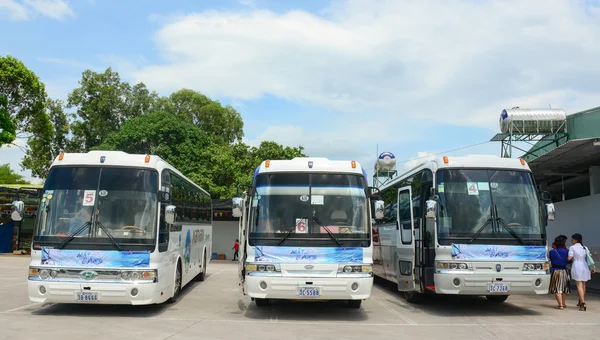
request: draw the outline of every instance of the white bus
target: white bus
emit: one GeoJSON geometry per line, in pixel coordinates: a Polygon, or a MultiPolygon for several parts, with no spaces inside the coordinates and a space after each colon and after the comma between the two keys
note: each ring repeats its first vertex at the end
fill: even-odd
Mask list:
{"type": "Polygon", "coordinates": [[[332,161],[325,158],[295,158],[291,160],[266,160],[256,169],[251,189],[243,198],[234,198],[233,215],[240,218],[240,286],[244,295],[249,295],[258,307],[267,305],[270,299],[305,300],[346,300],[352,308],[360,308],[362,300],[369,298],[373,281],[372,268],[372,241],[369,190],[365,171],[356,161],[332,161]]]}
{"type": "Polygon", "coordinates": [[[158,156],[129,154],[117,151],[93,151],[86,153],[61,153],[52,164],[43,188],[32,243],[32,252],[28,278],[29,299],[34,302],[121,304],[143,305],[175,301],[184,286],[194,279],[204,281],[210,259],[212,240],[212,204],[210,195],[158,156]]]}
{"type": "Polygon", "coordinates": [[[394,282],[409,302],[416,302],[426,293],[486,296],[489,301],[504,302],[510,294],[547,294],[550,277],[545,228],[548,220],[554,220],[554,206],[537,191],[530,169],[524,160],[482,155],[460,157],[442,157],[429,161],[399,176],[380,188],[374,209],[383,213],[383,218],[377,219],[374,228],[374,272],[376,276],[394,282]]]}

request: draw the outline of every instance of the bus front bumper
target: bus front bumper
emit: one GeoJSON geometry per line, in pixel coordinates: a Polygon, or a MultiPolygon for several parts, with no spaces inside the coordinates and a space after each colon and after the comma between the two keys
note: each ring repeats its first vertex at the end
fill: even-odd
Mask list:
{"type": "Polygon", "coordinates": [[[443,294],[468,295],[538,295],[547,294],[550,280],[550,274],[522,275],[493,275],[469,274],[436,273],[434,276],[436,293],[443,294]]]}
{"type": "Polygon", "coordinates": [[[162,292],[158,290],[156,283],[145,283],[141,284],[131,283],[122,284],[114,283],[97,283],[59,282],[28,280],[28,291],[30,301],[40,303],[71,303],[94,304],[116,304],[139,305],[161,303],[167,300],[172,294],[172,290],[162,292]]]}
{"type": "Polygon", "coordinates": [[[245,276],[246,293],[252,298],[267,299],[308,300],[363,300],[369,298],[373,284],[373,277],[355,277],[357,278],[341,277],[314,278],[308,277],[273,277],[245,276]],[[319,292],[316,297],[313,292],[319,292]],[[311,292],[308,296],[306,292],[311,292]]]}

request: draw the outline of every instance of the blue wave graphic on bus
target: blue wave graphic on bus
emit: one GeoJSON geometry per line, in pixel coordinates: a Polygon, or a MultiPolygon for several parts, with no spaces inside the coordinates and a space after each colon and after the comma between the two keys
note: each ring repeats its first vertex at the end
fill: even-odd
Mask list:
{"type": "Polygon", "coordinates": [[[42,254],[41,264],[45,265],[66,266],[104,267],[134,267],[136,268],[149,267],[150,263],[150,251],[98,251],[76,250],[69,249],[65,250],[55,249],[43,249],[42,254]]]}
{"type": "Polygon", "coordinates": [[[546,246],[522,246],[500,245],[483,245],[461,244],[452,244],[452,259],[477,260],[498,260],[521,261],[534,261],[538,260],[542,261],[546,260],[546,246]]]}
{"type": "Polygon", "coordinates": [[[262,262],[291,263],[363,263],[363,248],[311,247],[288,247],[266,246],[257,246],[255,249],[255,262],[262,262]]]}

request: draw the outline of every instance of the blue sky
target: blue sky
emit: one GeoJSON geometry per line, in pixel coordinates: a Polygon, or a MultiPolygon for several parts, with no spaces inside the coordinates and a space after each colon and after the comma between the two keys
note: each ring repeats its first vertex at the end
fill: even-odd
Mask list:
{"type": "MultiPolygon", "coordinates": [[[[42,79],[51,98],[63,99],[76,86],[82,71],[89,68],[99,72],[110,66],[130,83],[143,82],[163,96],[184,87],[194,89],[235,107],[241,113],[245,123],[245,142],[256,145],[262,140],[273,140],[289,146],[303,145],[309,155],[341,159],[354,159],[370,170],[376,157],[376,150],[393,152],[401,162],[397,168],[404,171],[416,158],[486,141],[498,132],[498,119],[502,109],[517,106],[531,108],[560,107],[570,113],[600,105],[600,12],[597,1],[394,1],[330,1],[220,0],[204,1],[0,0],[0,23],[4,33],[0,54],[18,57],[42,79]]],[[[28,178],[29,172],[20,170],[21,149],[4,147],[0,151],[0,163],[8,162],[28,178]]],[[[447,154],[500,153],[499,143],[488,143],[447,154]]]]}

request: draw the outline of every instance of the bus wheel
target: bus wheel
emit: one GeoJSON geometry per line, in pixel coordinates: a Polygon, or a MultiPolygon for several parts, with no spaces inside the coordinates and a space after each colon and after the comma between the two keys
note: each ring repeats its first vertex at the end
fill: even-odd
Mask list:
{"type": "Polygon", "coordinates": [[[257,307],[263,307],[268,305],[269,303],[268,299],[255,298],[254,300],[256,304],[257,307]]]}
{"type": "Polygon", "coordinates": [[[509,295],[487,295],[486,297],[488,301],[494,302],[497,303],[501,303],[507,300],[508,296],[509,295]]]}
{"type": "Polygon", "coordinates": [[[167,302],[172,303],[176,302],[180,294],[181,290],[181,266],[179,260],[176,268],[174,288],[175,290],[173,296],[167,302]]]}
{"type": "Polygon", "coordinates": [[[348,303],[349,307],[355,309],[359,309],[361,306],[362,300],[349,300],[348,303]]]}
{"type": "Polygon", "coordinates": [[[203,264],[201,273],[200,273],[196,276],[196,280],[199,281],[204,281],[206,277],[207,265],[207,261],[206,252],[204,252],[203,259],[203,264]]]}
{"type": "Polygon", "coordinates": [[[415,291],[406,291],[408,292],[404,292],[404,296],[407,302],[412,303],[419,303],[422,299],[422,298],[421,294],[415,291]]]}

